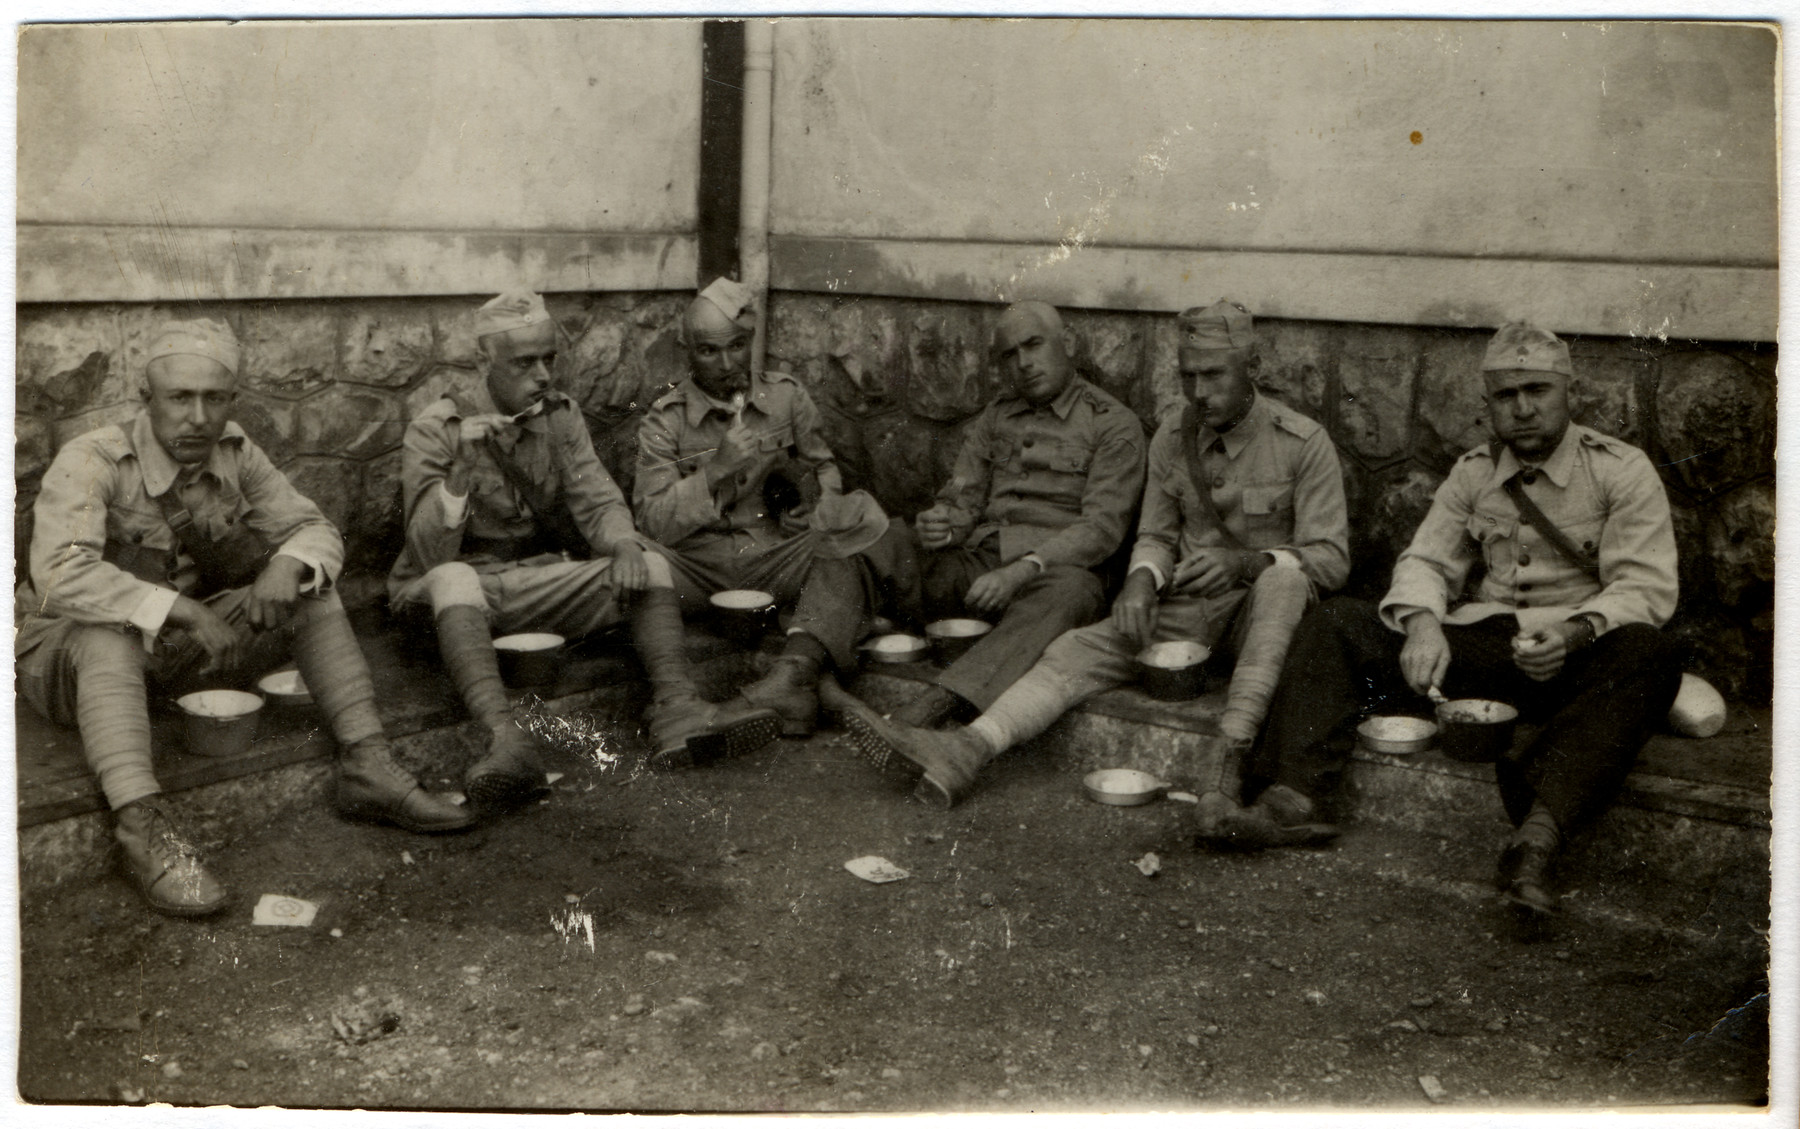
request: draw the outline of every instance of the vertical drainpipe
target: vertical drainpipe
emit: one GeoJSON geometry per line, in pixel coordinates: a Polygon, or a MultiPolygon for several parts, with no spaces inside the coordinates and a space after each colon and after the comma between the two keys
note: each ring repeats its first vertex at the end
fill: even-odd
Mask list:
{"type": "Polygon", "coordinates": [[[744,51],[744,87],[739,222],[739,250],[743,284],[755,295],[757,316],[751,363],[753,373],[763,369],[766,347],[769,282],[769,207],[772,131],[772,62],[774,27],[773,20],[751,20],[745,24],[744,51]]]}

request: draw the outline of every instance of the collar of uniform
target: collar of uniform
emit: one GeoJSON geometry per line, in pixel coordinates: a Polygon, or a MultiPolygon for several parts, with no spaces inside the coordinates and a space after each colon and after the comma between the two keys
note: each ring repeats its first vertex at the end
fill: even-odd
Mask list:
{"type": "Polygon", "coordinates": [[[1216,438],[1221,442],[1228,457],[1235,460],[1267,420],[1268,409],[1260,394],[1253,391],[1252,404],[1235,426],[1221,434],[1202,422],[1197,430],[1198,450],[1205,452],[1216,438]]]}
{"type": "MultiPolygon", "coordinates": [[[[1066,420],[1081,395],[1081,385],[1085,382],[1079,377],[1071,377],[1069,382],[1062,391],[1046,406],[1061,420],[1066,420]]],[[[1010,416],[1040,410],[1022,396],[1015,395],[1008,398],[1003,407],[1004,414],[1010,416]]]]}
{"type": "MultiPolygon", "coordinates": [[[[1572,422],[1566,428],[1562,438],[1549,457],[1536,467],[1560,489],[1568,485],[1576,457],[1576,448],[1579,443],[1578,426],[1572,422]]],[[[1511,448],[1503,444],[1501,453],[1494,469],[1495,481],[1502,483],[1525,466],[1511,448]]]]}
{"type": "MultiPolygon", "coordinates": [[[[183,475],[184,467],[171,458],[155,436],[147,413],[141,413],[134,422],[130,434],[131,446],[141,468],[146,491],[150,497],[160,497],[183,475]]],[[[229,421],[200,471],[222,481],[226,467],[222,448],[227,442],[240,447],[247,437],[235,421],[229,421]]]]}
{"type": "MultiPolygon", "coordinates": [[[[728,417],[735,414],[730,403],[717,400],[704,392],[690,377],[678,386],[684,397],[686,421],[690,427],[698,426],[711,413],[716,411],[728,417]]],[[[746,394],[746,407],[755,406],[761,392],[759,379],[753,377],[750,388],[746,394]]]]}

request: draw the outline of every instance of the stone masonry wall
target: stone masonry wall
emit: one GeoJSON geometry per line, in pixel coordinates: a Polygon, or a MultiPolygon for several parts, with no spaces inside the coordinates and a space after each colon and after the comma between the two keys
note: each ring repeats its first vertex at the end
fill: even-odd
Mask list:
{"type": "MultiPolygon", "coordinates": [[[[17,319],[16,514],[25,515],[54,449],[75,434],[134,414],[145,349],[161,321],[173,316],[217,315],[233,323],[246,352],[237,420],[347,534],[352,568],[382,574],[400,546],[399,445],[406,418],[446,390],[477,382],[472,297],[376,301],[20,306],[17,319]]],[[[1768,697],[1772,630],[1775,352],[1773,345],[1586,338],[1573,341],[1575,419],[1644,447],[1663,470],[1680,538],[1682,605],[1673,628],[1689,646],[1689,664],[1733,697],[1768,697]]],[[[1263,389],[1328,426],[1341,454],[1352,511],[1353,593],[1375,595],[1454,457],[1487,438],[1477,369],[1487,332],[1272,320],[1258,322],[1263,389]]],[[[770,308],[770,365],[792,370],[814,391],[849,485],[869,488],[897,515],[925,508],[953,463],[961,426],[997,389],[986,347],[994,306],[777,293],[770,308]]],[[[668,292],[552,295],[549,303],[566,336],[558,380],[583,407],[602,458],[629,495],[638,418],[683,367],[674,329],[686,297],[668,292]]],[[[1172,317],[1073,310],[1080,371],[1137,411],[1148,430],[1179,405],[1172,317]]]]}

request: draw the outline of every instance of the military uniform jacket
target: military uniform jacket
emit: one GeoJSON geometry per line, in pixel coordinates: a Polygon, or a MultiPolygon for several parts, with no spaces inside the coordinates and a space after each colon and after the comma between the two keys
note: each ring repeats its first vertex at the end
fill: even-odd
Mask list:
{"type": "Polygon", "coordinates": [[[1415,609],[1429,610],[1449,624],[1469,624],[1497,614],[1514,613],[1527,635],[1585,612],[1599,616],[1598,632],[1629,623],[1664,624],[1673,613],[1677,596],[1677,552],[1668,503],[1661,480],[1645,454],[1628,443],[1572,423],[1557,447],[1530,478],[1521,478],[1526,493],[1570,541],[1598,557],[1598,577],[1564,556],[1524,520],[1503,484],[1523,467],[1510,448],[1481,447],[1462,455],[1436,493],[1432,507],[1396,566],[1391,586],[1381,604],[1382,619],[1396,630],[1415,609]],[[1448,605],[1461,594],[1473,564],[1479,558],[1487,571],[1469,600],[1447,611],[1448,605]]]}
{"type": "Polygon", "coordinates": [[[1279,563],[1298,566],[1323,592],[1341,587],[1349,573],[1347,510],[1340,466],[1334,447],[1322,425],[1259,393],[1243,419],[1222,435],[1201,423],[1196,437],[1204,481],[1197,484],[1189,468],[1182,426],[1186,413],[1164,423],[1151,441],[1148,478],[1131,567],[1150,566],[1161,586],[1172,576],[1176,564],[1203,548],[1240,547],[1271,552],[1279,563]],[[1212,505],[1207,506],[1197,492],[1206,489],[1212,505]]]}
{"type": "Polygon", "coordinates": [[[1145,448],[1142,427],[1134,414],[1106,392],[1076,376],[1050,404],[1036,408],[1020,396],[1004,396],[989,404],[966,430],[952,476],[936,497],[951,510],[954,527],[973,530],[963,543],[975,547],[997,531],[1002,562],[1010,562],[1033,553],[1047,565],[1100,566],[1122,544],[1144,481],[1145,448]]]}
{"type": "MultiPolygon", "coordinates": [[[[389,577],[390,594],[440,564],[462,559],[478,565],[507,559],[506,543],[527,544],[543,532],[543,520],[497,460],[504,458],[540,498],[562,506],[592,553],[606,557],[617,542],[638,540],[632,517],[621,491],[599,461],[580,410],[564,394],[549,393],[542,412],[479,443],[468,444],[464,457],[475,458],[467,497],[449,495],[445,485],[458,452],[463,407],[449,397],[432,403],[409,425],[403,439],[402,482],[407,542],[389,577]]],[[[495,412],[484,391],[465,400],[471,415],[495,412]]]]}
{"type": "Polygon", "coordinates": [[[643,532],[658,542],[675,547],[696,534],[747,531],[764,538],[778,533],[777,520],[764,502],[764,485],[771,472],[815,474],[822,493],[842,493],[841,475],[820,430],[820,413],[808,393],[790,373],[766,372],[753,376],[743,412],[744,423],[755,435],[759,459],[732,478],[709,488],[704,470],[712,462],[733,419],[729,407],[711,399],[688,378],[656,400],[640,425],[638,465],[634,489],[634,507],[643,532]]]}
{"type": "Polygon", "coordinates": [[[199,575],[169,523],[165,508],[187,509],[201,535],[216,542],[241,525],[312,569],[305,590],[318,592],[334,583],[345,553],[341,536],[313,502],[301,495],[236,423],[228,423],[204,465],[187,476],[155,438],[148,415],[140,415],[131,425],[103,427],[70,440],[50,463],[34,506],[29,580],[15,592],[16,654],[27,654],[56,620],[138,629],[150,648],[177,596],[193,591],[199,575]],[[128,555],[156,563],[165,581],[146,580],[118,562],[128,555]]]}

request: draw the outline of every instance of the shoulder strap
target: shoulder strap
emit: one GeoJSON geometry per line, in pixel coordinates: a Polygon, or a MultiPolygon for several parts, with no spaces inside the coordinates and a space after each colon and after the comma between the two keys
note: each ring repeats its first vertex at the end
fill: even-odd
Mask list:
{"type": "Polygon", "coordinates": [[[1180,423],[1181,439],[1190,478],[1194,486],[1201,514],[1218,530],[1228,547],[1241,550],[1244,546],[1225,524],[1210,493],[1210,482],[1204,471],[1198,446],[1198,429],[1201,421],[1193,404],[1184,407],[1180,423]]]}
{"type": "MultiPolygon", "coordinates": [[[[1504,480],[1503,488],[1518,510],[1522,519],[1530,525],[1549,543],[1579,568],[1598,579],[1600,566],[1593,556],[1573,543],[1525,492],[1517,473],[1504,480]]],[[[1499,443],[1496,439],[1494,446],[1494,457],[1497,462],[1499,443]]]]}

